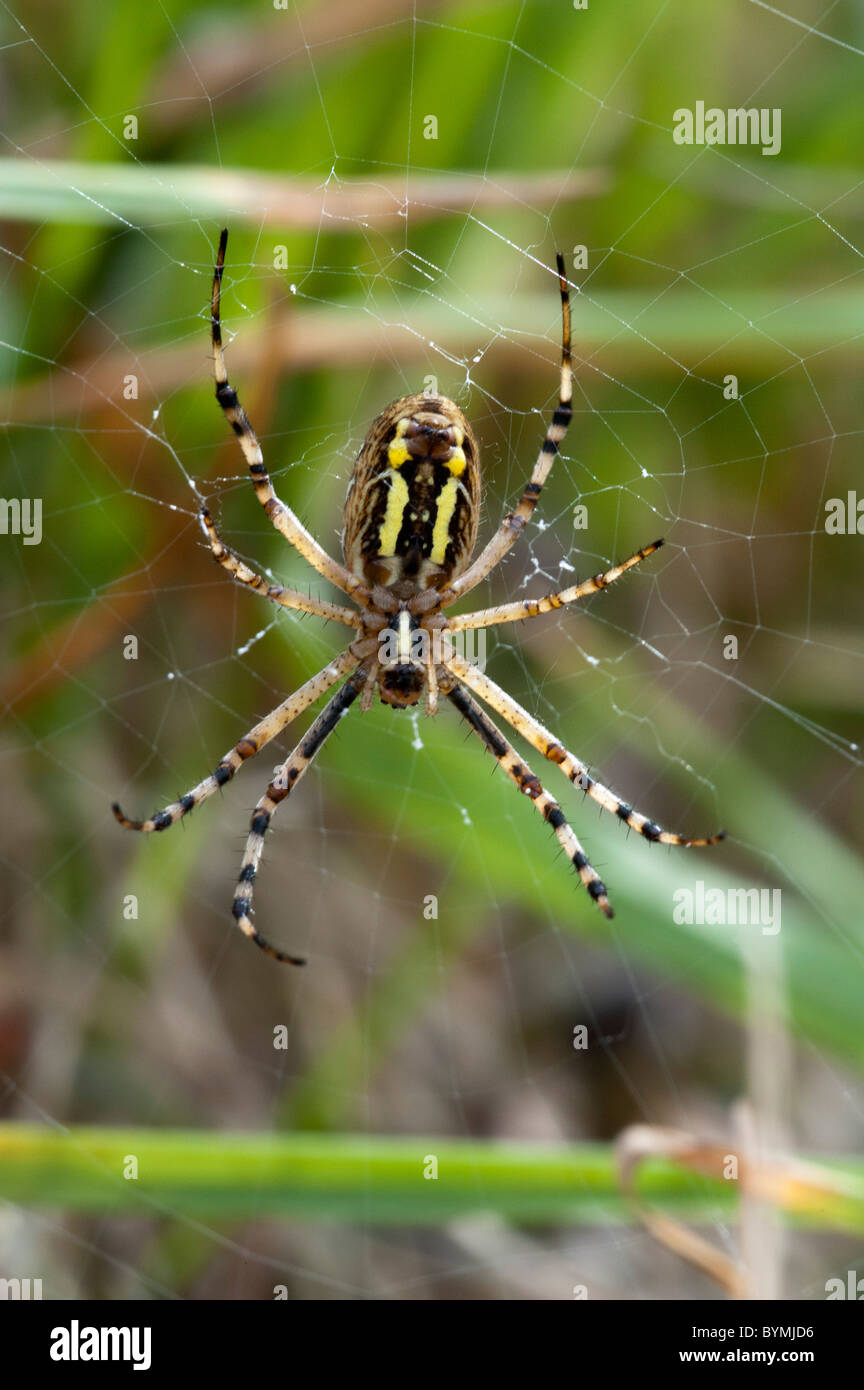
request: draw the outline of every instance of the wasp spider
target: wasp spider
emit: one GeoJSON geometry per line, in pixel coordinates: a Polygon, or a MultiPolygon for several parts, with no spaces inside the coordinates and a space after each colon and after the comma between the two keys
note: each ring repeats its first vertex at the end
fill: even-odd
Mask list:
{"type": "Polygon", "coordinates": [[[714,844],[724,836],[689,838],[663,830],[590,776],[584,763],[498,685],[457,653],[448,634],[533,618],[605,589],[661,546],[659,539],[587,581],[545,596],[451,617],[444,611],[477,586],[503,558],[528,524],[572,417],[572,387],[569,296],[562,257],[557,258],[563,321],[559,399],[531,476],[518,503],[473,562],[480,498],[479,448],[467,419],[451,399],[415,394],[396,400],[373,422],[355,463],[344,510],[343,565],[329,556],[274,491],[256,435],[227,377],[221,339],[220,300],[227,231],[221,232],[212,290],[211,317],[217,400],[239,440],[257,497],[275,527],[315,569],[353,601],[353,608],[268,583],[223,543],[206,508],[201,511],[201,523],[214,559],[237,581],[278,605],[340,623],[357,634],[346,649],[258,723],[223,757],[213,772],[179,800],[144,821],[129,820],[115,803],[114,814],[123,827],[148,832],[167,829],[232,779],[242,764],[274,740],[293,720],[344,677],[344,682],[279,769],[254,809],[232,911],[241,931],[274,959],[300,965],[303,960],[273,948],[253,924],[253,892],[267,831],[276,811],[355,700],[367,710],[376,695],[396,710],[415,706],[425,692],[426,713],[434,713],[442,696],[449,700],[513,782],[549,824],[591,898],[612,918],[607,892],[560,807],[474,697],[478,697],[592,799],[649,841],[688,847],[714,844]]]}

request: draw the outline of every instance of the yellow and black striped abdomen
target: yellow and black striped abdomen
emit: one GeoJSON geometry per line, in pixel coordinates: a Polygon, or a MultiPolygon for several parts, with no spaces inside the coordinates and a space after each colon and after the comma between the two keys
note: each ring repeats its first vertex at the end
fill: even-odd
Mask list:
{"type": "Polygon", "coordinates": [[[373,423],[357,459],[346,499],[343,539],[345,562],[362,582],[390,587],[401,600],[430,587],[443,587],[467,567],[476,541],[480,492],[477,442],[461,410],[449,399],[416,394],[393,402],[373,423]]]}

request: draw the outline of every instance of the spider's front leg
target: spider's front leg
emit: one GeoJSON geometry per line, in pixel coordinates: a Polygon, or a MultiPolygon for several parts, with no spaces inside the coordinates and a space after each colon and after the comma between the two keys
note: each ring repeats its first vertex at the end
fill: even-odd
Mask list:
{"type": "Polygon", "coordinates": [[[262,937],[252,922],[254,885],[263,852],[264,838],[278,805],[288,796],[326,740],[346,714],[366,683],[367,672],[365,667],[359,667],[349,678],[328,704],[280,768],[255,807],[234,898],[232,911],[240,930],[274,960],[299,966],[306,964],[304,959],[278,950],[262,937]]]}
{"type": "Polygon", "coordinates": [[[607,917],[612,918],[614,914],[608,900],[606,887],[589,861],[578,839],[559,805],[497,727],[480,708],[464,687],[443,667],[439,674],[440,687],[520,791],[528,797],[535,808],[552,827],[561,846],[574,866],[584,887],[607,917]]]}
{"type": "Polygon", "coordinates": [[[426,697],[425,714],[430,715],[436,715],[438,707],[438,686],[436,662],[430,658],[426,668],[426,697]]]}
{"type": "Polygon", "coordinates": [[[482,672],[453,651],[448,660],[449,667],[467,686],[510,724],[526,741],[560,769],[566,777],[602,807],[649,841],[687,848],[715,845],[726,838],[725,830],[709,836],[689,837],[665,830],[616,796],[611,790],[591,777],[584,763],[561,745],[546,728],[505,691],[482,672]]]}
{"type": "Polygon", "coordinates": [[[126,818],[118,803],[111,805],[115,818],[125,828],[147,833],[165,830],[182,818],[232,779],[239,767],[269,743],[302,712],[358,664],[358,658],[349,648],[308,681],[248,732],[220,761],[213,773],[178,800],[145,821],[126,818]]]}
{"type": "MultiPolygon", "coordinates": [[[[439,689],[438,670],[445,664],[452,647],[446,635],[451,625],[446,617],[431,604],[433,590],[420,597],[415,611],[425,614],[421,619],[421,629],[424,635],[424,662],[426,670],[426,700],[425,711],[427,715],[435,715],[438,709],[439,689]],[[432,613],[427,611],[429,607],[433,607],[432,613]]],[[[434,596],[436,602],[439,597],[436,592],[434,596]]]]}

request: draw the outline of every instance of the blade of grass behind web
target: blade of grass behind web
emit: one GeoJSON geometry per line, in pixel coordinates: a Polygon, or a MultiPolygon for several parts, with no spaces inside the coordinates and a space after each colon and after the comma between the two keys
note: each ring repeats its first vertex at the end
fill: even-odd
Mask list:
{"type": "MultiPolygon", "coordinates": [[[[301,1134],[274,1135],[84,1128],[65,1130],[13,1123],[0,1125],[0,1197],[15,1205],[144,1215],[171,1214],[210,1219],[273,1216],[380,1223],[437,1224],[470,1212],[493,1211],[526,1222],[561,1220],[575,1225],[631,1221],[633,1212],[620,1191],[617,1156],[611,1147],[550,1145],[465,1141],[447,1138],[301,1134]]],[[[648,1160],[640,1170],[639,1196],[683,1217],[713,1222],[728,1218],[737,1208],[736,1184],[710,1179],[661,1160],[648,1160]]],[[[816,1209],[804,1206],[799,1218],[813,1226],[864,1232],[864,1164],[847,1159],[820,1166],[833,1188],[816,1209]]]]}
{"type": "MultiPolygon", "coordinates": [[[[330,181],[200,165],[67,161],[31,161],[21,158],[0,159],[0,204],[4,220],[139,227],[174,221],[184,224],[198,218],[253,226],[294,227],[320,234],[322,217],[328,213],[327,229],[339,234],[350,234],[371,221],[396,222],[404,215],[405,183],[347,178],[330,181]]],[[[593,171],[498,172],[494,177],[464,169],[446,173],[416,174],[411,181],[412,217],[416,223],[463,210],[507,206],[522,201],[537,203],[585,198],[605,191],[606,175],[593,171]]]]}

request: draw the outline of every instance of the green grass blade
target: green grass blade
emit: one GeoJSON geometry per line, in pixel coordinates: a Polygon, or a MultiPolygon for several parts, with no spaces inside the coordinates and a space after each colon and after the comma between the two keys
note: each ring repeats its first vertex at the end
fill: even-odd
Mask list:
{"type": "MultiPolygon", "coordinates": [[[[463,1141],[448,1138],[297,1134],[283,1136],[89,1128],[62,1131],[21,1124],[0,1125],[0,1196],[17,1205],[103,1212],[170,1213],[212,1218],[267,1216],[387,1223],[436,1224],[472,1212],[494,1212],[518,1220],[597,1224],[632,1220],[632,1209],[620,1193],[614,1150],[603,1146],[561,1146],[463,1141]],[[138,1177],[124,1176],[136,1160],[138,1177]],[[438,1175],[427,1177],[435,1160],[438,1175]]],[[[714,1221],[734,1213],[737,1201],[736,1184],[708,1179],[654,1159],[640,1169],[639,1196],[686,1219],[714,1221]]],[[[864,1231],[864,1163],[843,1162],[824,1169],[828,1182],[841,1178],[845,1196],[824,1202],[805,1217],[811,1225],[864,1231]]]]}
{"type": "MultiPolygon", "coordinates": [[[[259,227],[263,224],[319,231],[324,207],[330,212],[327,229],[348,234],[356,231],[358,222],[397,222],[403,214],[405,187],[379,180],[344,179],[328,181],[198,165],[132,162],[36,161],[0,158],[0,213],[3,219],[70,224],[152,226],[174,220],[211,219],[259,227]]],[[[461,210],[513,205],[514,200],[536,202],[577,199],[601,193],[607,182],[600,172],[498,173],[494,179],[468,170],[441,175],[416,175],[411,189],[412,216],[419,222],[461,210]]]]}

